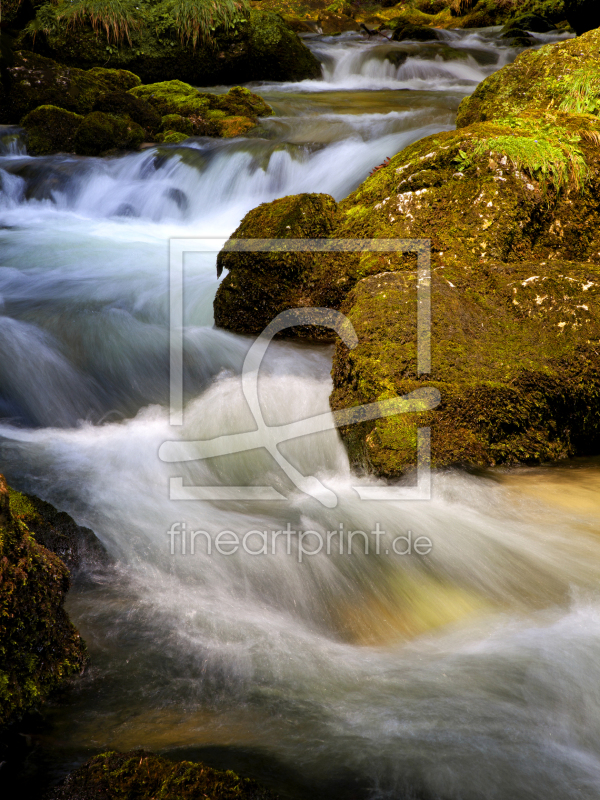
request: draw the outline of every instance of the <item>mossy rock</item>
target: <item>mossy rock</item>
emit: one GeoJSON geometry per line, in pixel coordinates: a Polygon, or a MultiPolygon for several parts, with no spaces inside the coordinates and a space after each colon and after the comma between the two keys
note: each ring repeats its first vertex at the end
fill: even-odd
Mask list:
{"type": "Polygon", "coordinates": [[[119,91],[115,90],[101,94],[97,99],[92,110],[103,112],[122,117],[127,117],[139,125],[150,135],[159,130],[161,126],[161,118],[158,112],[146,101],[133,95],[126,91],[119,91]]]}
{"type": "Polygon", "coordinates": [[[190,137],[186,134],[181,132],[170,130],[160,133],[156,138],[157,142],[165,144],[178,144],[187,140],[190,137]]]}
{"type": "MultiPolygon", "coordinates": [[[[213,33],[212,42],[194,44],[182,37],[170,1],[166,0],[144,6],[144,15],[139,25],[130,30],[130,40],[108,41],[104,32],[95,32],[90,24],[66,25],[59,15],[69,10],[67,0],[60,0],[56,4],[48,2],[37,10],[38,30],[35,34],[35,46],[46,54],[68,64],[83,67],[105,66],[108,60],[111,67],[130,70],[147,83],[175,79],[206,86],[262,80],[288,81],[320,77],[321,64],[278,14],[253,9],[228,29],[218,27],[213,33]]],[[[21,36],[22,47],[33,47],[35,24],[21,36]]]]}
{"type": "Polygon", "coordinates": [[[11,496],[4,480],[0,476],[0,728],[42,703],[49,693],[63,684],[70,676],[81,671],[86,661],[85,646],[67,616],[63,604],[69,585],[69,573],[62,561],[54,554],[38,543],[16,512],[19,506],[18,497],[11,496]]]}
{"type": "Polygon", "coordinates": [[[597,114],[600,109],[600,30],[594,30],[576,39],[545,46],[539,50],[523,52],[513,63],[485,79],[471,96],[462,101],[457,115],[457,126],[462,127],[475,122],[501,118],[519,114],[526,109],[553,110],[597,114]]]}
{"type": "Polygon", "coordinates": [[[190,135],[228,137],[241,135],[256,125],[259,116],[265,116],[273,113],[272,109],[257,95],[244,88],[234,87],[222,95],[200,92],[190,85],[180,81],[174,80],[136,87],[129,91],[134,97],[145,100],[163,117],[184,118],[191,123],[191,128],[187,126],[183,130],[181,123],[163,124],[163,130],[169,129],[190,135]]]}
{"type": "Polygon", "coordinates": [[[0,108],[0,123],[17,124],[28,113],[41,105],[52,105],[80,114],[90,113],[100,95],[115,88],[119,83],[129,88],[139,82],[138,77],[127,72],[100,68],[87,71],[63,66],[48,58],[29,52],[20,51],[15,54],[13,63],[4,70],[6,81],[7,98],[0,108]]]}
{"type": "Polygon", "coordinates": [[[167,114],[161,118],[161,127],[163,132],[177,132],[184,134],[188,137],[192,136],[194,132],[194,124],[187,118],[177,114],[167,114]]]}
{"type": "Polygon", "coordinates": [[[69,776],[63,784],[52,792],[47,800],[85,800],[92,797],[107,800],[172,800],[197,800],[204,797],[213,800],[276,800],[276,795],[253,780],[239,777],[232,771],[215,770],[203,764],[186,761],[175,762],[142,750],[137,750],[123,753],[107,752],[93,758],[69,776]]]}
{"type": "Polygon", "coordinates": [[[72,152],[76,132],[84,117],[73,112],[51,105],[44,105],[35,109],[26,115],[21,122],[22,127],[27,131],[27,150],[32,155],[46,155],[58,152],[72,152]]]}
{"type": "Polygon", "coordinates": [[[139,125],[133,121],[102,112],[96,111],[87,115],[81,122],[73,139],[74,151],[80,155],[96,156],[108,151],[119,150],[138,150],[145,137],[144,131],[139,125]]]}
{"type": "Polygon", "coordinates": [[[578,35],[585,33],[600,26],[600,6],[596,0],[565,0],[565,10],[567,20],[578,35]]]}
{"type": "MultiPolygon", "coordinates": [[[[219,286],[214,303],[215,323],[220,327],[246,334],[259,334],[279,312],[288,308],[310,305],[336,306],[344,295],[333,275],[327,275],[327,258],[308,253],[285,253],[285,239],[325,238],[332,234],[337,217],[337,205],[331,196],[320,194],[303,194],[279,199],[259,206],[247,214],[230,239],[281,239],[283,251],[275,253],[262,253],[220,252],[217,263],[218,275],[224,268],[230,272],[219,286]],[[322,289],[314,295],[307,294],[306,286],[318,286],[322,289]]],[[[311,337],[330,334],[311,328],[296,330],[296,334],[311,337]]]]}

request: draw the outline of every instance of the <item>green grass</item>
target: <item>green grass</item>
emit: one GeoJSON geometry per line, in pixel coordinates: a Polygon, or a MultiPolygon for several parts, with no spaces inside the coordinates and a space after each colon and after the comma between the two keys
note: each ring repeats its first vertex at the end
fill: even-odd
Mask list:
{"type": "Polygon", "coordinates": [[[246,0],[173,0],[169,5],[169,10],[174,19],[178,34],[182,43],[190,43],[195,48],[199,42],[205,44],[210,43],[214,32],[217,28],[228,30],[235,27],[236,23],[243,21],[244,13],[250,10],[246,0]]]}
{"type": "Polygon", "coordinates": [[[563,91],[567,80],[568,91],[560,105],[558,110],[569,113],[592,114],[597,115],[600,110],[600,76],[594,66],[593,68],[584,68],[569,75],[563,82],[561,87],[563,91]]]}
{"type": "Polygon", "coordinates": [[[112,41],[118,45],[126,41],[131,45],[131,35],[132,31],[141,27],[142,23],[139,11],[131,0],[73,0],[75,1],[63,4],[57,14],[57,20],[66,22],[67,26],[78,27],[84,25],[89,22],[96,33],[104,31],[109,45],[112,41]]]}

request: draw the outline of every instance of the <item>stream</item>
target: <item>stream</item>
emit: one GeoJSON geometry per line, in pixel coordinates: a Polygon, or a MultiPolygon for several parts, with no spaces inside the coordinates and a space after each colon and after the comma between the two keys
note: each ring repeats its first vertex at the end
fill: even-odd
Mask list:
{"type": "MultiPolygon", "coordinates": [[[[44,498],[94,531],[110,555],[110,564],[88,561],[75,575],[66,608],[88,646],[92,664],[64,699],[50,704],[41,742],[56,780],[97,752],[143,747],[177,758],[192,758],[258,778],[286,798],[491,800],[600,797],[600,458],[532,468],[434,474],[430,501],[361,500],[353,487],[378,481],[353,475],[336,430],[325,430],[283,442],[279,451],[305,476],[315,476],[339,498],[331,509],[296,488],[264,448],[235,452],[204,461],[165,463],[157,454],[164,441],[204,439],[256,429],[239,375],[252,340],[213,328],[212,303],[217,286],[215,254],[249,209],[274,198],[301,192],[326,192],[341,200],[387,157],[424,136],[453,128],[458,103],[484,78],[516,56],[498,37],[498,29],[444,32],[439,43],[395,43],[353,34],[305,37],[323,64],[323,80],[252,86],[276,111],[245,139],[196,139],[105,160],[70,156],[28,157],[18,138],[5,131],[0,148],[0,446],[2,469],[11,485],[44,498]],[[194,236],[215,252],[189,253],[185,260],[183,389],[184,425],[174,428],[169,419],[169,239],[194,236]],[[170,477],[190,486],[273,486],[282,499],[169,499],[170,477]],[[289,525],[297,532],[365,531],[348,551],[300,553],[298,533],[272,546],[272,535],[289,525]],[[207,541],[226,531],[248,539],[248,550],[260,551],[263,530],[269,541],[267,553],[208,551],[207,541]],[[193,553],[167,531],[202,530],[193,553]],[[432,543],[426,556],[403,546],[419,536],[432,543]]],[[[273,427],[329,412],[331,347],[278,341],[270,345],[258,381],[263,417],[273,427]]],[[[559,38],[539,35],[540,44],[559,38]]]]}

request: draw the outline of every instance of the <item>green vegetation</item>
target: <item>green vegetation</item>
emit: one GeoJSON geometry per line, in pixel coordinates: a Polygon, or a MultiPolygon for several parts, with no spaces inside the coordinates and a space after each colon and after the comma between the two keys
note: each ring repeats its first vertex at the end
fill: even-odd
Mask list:
{"type": "Polygon", "coordinates": [[[231,771],[216,770],[202,764],[188,761],[174,762],[148,752],[139,750],[123,753],[109,752],[96,756],[69,776],[64,784],[52,793],[51,800],[79,800],[84,797],[101,797],[107,800],[195,800],[203,798],[214,800],[276,800],[275,795],[251,779],[241,778],[231,771]]]}
{"type": "Polygon", "coordinates": [[[119,44],[126,40],[131,44],[131,31],[142,26],[142,18],[139,10],[139,6],[129,0],[73,0],[75,1],[59,3],[56,10],[56,19],[59,24],[64,24],[68,26],[77,27],[90,23],[96,33],[103,31],[109,44],[113,42],[119,44]]]}

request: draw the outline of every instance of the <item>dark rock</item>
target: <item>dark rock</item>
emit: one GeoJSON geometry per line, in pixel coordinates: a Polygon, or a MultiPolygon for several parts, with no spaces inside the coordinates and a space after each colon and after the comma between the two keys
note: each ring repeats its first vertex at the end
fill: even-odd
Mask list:
{"type": "Polygon", "coordinates": [[[569,23],[576,33],[580,35],[585,33],[600,26],[600,4],[595,0],[565,0],[565,7],[566,17],[569,23]]]}
{"type": "Polygon", "coordinates": [[[432,28],[413,25],[409,23],[405,23],[395,27],[392,36],[393,40],[398,41],[410,40],[419,41],[435,41],[439,39],[437,31],[432,28]]]}

